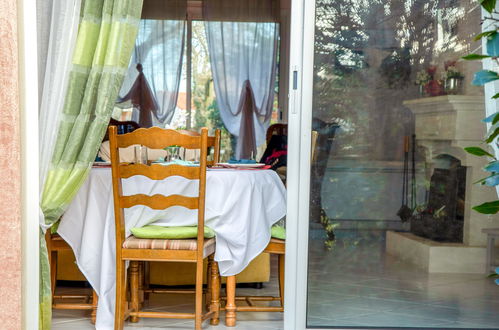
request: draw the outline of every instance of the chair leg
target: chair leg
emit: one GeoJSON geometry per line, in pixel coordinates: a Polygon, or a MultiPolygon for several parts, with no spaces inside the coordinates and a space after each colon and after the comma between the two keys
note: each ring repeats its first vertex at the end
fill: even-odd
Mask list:
{"type": "Polygon", "coordinates": [[[210,325],[219,325],[220,297],[220,277],[218,269],[218,264],[214,261],[212,256],[210,263],[210,272],[211,270],[210,276],[211,278],[209,279],[211,283],[210,288],[211,304],[210,311],[215,311],[210,321],[210,325]]]}
{"type": "Polygon", "coordinates": [[[212,269],[213,255],[212,255],[208,257],[207,267],[206,278],[206,285],[207,287],[205,293],[205,302],[206,310],[210,310],[211,306],[212,298],[212,282],[211,278],[212,274],[212,269]]]}
{"type": "Polygon", "coordinates": [[[227,327],[234,327],[236,324],[236,313],[235,296],[235,292],[236,280],[235,276],[228,276],[226,279],[226,297],[227,301],[225,309],[226,311],[226,320],[225,322],[227,327]]]}
{"type": "MultiPolygon", "coordinates": [[[[130,290],[131,310],[134,312],[138,312],[140,303],[139,298],[139,261],[130,261],[130,290]]],[[[139,317],[135,316],[130,316],[130,322],[135,323],[139,322],[139,317]]]]}
{"type": "MultiPolygon", "coordinates": [[[[150,287],[150,282],[149,284],[150,276],[150,262],[144,262],[144,289],[148,290],[150,287]]],[[[149,301],[149,292],[144,292],[144,301],[149,301]]]]}
{"type": "Polygon", "coordinates": [[[96,317],[98,302],[98,296],[95,291],[96,290],[92,290],[92,305],[91,320],[92,324],[95,324],[96,322],[96,317]]]}
{"type": "Polygon", "coordinates": [[[138,286],[139,304],[139,308],[142,309],[144,305],[144,283],[145,273],[144,275],[145,269],[145,262],[143,261],[138,263],[138,286]]]}
{"type": "Polygon", "coordinates": [[[199,261],[199,259],[196,264],[196,275],[195,298],[195,330],[202,330],[202,324],[203,302],[203,260],[199,261]]]}
{"type": "Polygon", "coordinates": [[[122,330],[124,326],[124,322],[125,310],[127,308],[126,303],[126,273],[125,268],[126,266],[124,261],[118,261],[116,269],[117,278],[116,289],[116,296],[115,303],[116,301],[115,312],[115,323],[114,330],[122,330]]]}
{"type": "Polygon", "coordinates": [[[285,272],[285,255],[283,254],[279,254],[278,256],[278,260],[279,283],[279,287],[280,301],[281,307],[284,307],[284,292],[285,272]]]}
{"type": "Polygon", "coordinates": [[[52,296],[54,296],[57,282],[57,256],[57,251],[50,251],[52,252],[49,252],[50,259],[49,257],[50,268],[51,284],[52,296]]]}

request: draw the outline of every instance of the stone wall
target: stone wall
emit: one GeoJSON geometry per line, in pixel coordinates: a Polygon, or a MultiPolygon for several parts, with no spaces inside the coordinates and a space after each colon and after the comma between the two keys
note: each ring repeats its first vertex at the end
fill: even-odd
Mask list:
{"type": "Polygon", "coordinates": [[[21,329],[22,323],[21,285],[22,281],[21,270],[22,266],[21,262],[21,190],[20,141],[19,120],[18,57],[17,22],[17,2],[13,0],[0,0],[0,188],[0,269],[2,269],[2,277],[0,281],[0,329],[21,329]]]}

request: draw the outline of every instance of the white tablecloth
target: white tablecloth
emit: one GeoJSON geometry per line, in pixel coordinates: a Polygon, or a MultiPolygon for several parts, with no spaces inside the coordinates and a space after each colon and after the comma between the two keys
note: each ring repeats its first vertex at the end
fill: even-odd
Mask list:
{"type": "MultiPolygon", "coordinates": [[[[250,261],[260,254],[269,242],[271,226],[285,215],[286,209],[285,198],[286,194],[284,186],[276,173],[269,170],[208,170],[207,177],[206,210],[205,224],[216,232],[216,246],[215,259],[219,264],[221,274],[225,276],[239,273],[248,265],[250,261]]],[[[79,267],[99,296],[96,329],[113,329],[114,319],[115,284],[115,240],[113,198],[110,168],[93,168],[87,180],[62,218],[58,232],[73,249],[79,267]]],[[[139,205],[125,211],[126,228],[141,227],[147,224],[172,225],[197,225],[197,211],[175,206],[165,211],[157,211],[139,205]]],[[[165,195],[178,194],[190,196],[197,196],[198,183],[179,177],[171,177],[161,181],[154,181],[142,176],[137,176],[123,181],[123,190],[125,195],[137,193],[153,194],[160,193],[165,195]]]]}

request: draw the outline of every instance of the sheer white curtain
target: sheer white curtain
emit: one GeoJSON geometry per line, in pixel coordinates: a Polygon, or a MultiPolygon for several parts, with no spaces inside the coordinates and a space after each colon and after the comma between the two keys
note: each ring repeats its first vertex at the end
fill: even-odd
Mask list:
{"type": "Polygon", "coordinates": [[[224,124],[231,134],[237,137],[236,158],[249,158],[251,154],[256,155],[256,148],[265,141],[265,134],[270,121],[274,96],[278,35],[279,30],[274,2],[269,0],[265,1],[256,0],[250,1],[228,1],[220,0],[214,1],[206,0],[203,9],[211,65],[218,107],[224,124]]]}
{"type": "MultiPolygon", "coordinates": [[[[41,98],[39,113],[39,140],[40,164],[39,168],[40,184],[40,195],[43,188],[46,176],[52,156],[58,129],[59,118],[62,110],[65,97],[71,64],[71,60],[76,40],[80,14],[81,0],[50,0],[50,1],[37,1],[38,20],[42,30],[38,39],[43,50],[40,54],[39,64],[46,66],[39,68],[44,80],[40,86],[41,98]],[[51,13],[50,18],[44,15],[51,13]]],[[[41,212],[40,225],[46,226],[41,212]]]]}
{"type": "Polygon", "coordinates": [[[120,96],[126,95],[137,78],[138,74],[136,67],[138,63],[142,64],[144,75],[150,86],[159,107],[157,110],[153,111],[155,124],[162,126],[171,122],[175,111],[178,95],[181,77],[183,53],[184,48],[186,20],[159,20],[143,19],[140,24],[140,28],[131,65],[123,86],[120,92],[120,96]]]}

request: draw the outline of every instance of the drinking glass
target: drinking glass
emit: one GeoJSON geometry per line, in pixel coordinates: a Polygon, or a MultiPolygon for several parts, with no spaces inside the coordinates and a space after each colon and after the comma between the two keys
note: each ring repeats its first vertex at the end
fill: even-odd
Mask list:
{"type": "Polygon", "coordinates": [[[138,164],[148,164],[148,152],[147,147],[140,145],[138,145],[134,147],[134,155],[135,163],[138,164]]]}

